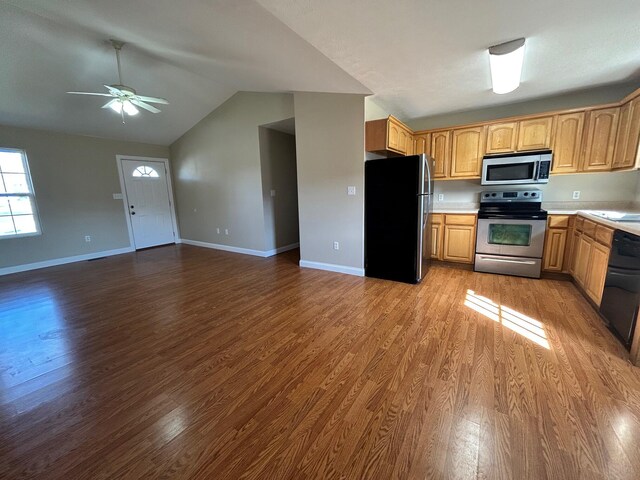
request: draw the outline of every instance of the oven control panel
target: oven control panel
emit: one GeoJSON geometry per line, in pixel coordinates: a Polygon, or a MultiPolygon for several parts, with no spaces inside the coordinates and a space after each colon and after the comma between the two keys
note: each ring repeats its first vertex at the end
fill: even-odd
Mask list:
{"type": "Polygon", "coordinates": [[[542,192],[538,190],[502,190],[500,191],[485,191],[481,192],[481,197],[480,199],[481,203],[491,203],[498,202],[502,203],[507,202],[542,202],[542,192]]]}

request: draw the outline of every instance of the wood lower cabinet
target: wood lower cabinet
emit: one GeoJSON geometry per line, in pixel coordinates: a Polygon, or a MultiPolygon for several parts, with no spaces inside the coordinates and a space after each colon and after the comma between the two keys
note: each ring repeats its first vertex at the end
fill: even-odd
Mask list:
{"type": "Polygon", "coordinates": [[[588,296],[596,305],[600,304],[607,271],[609,255],[613,233],[613,229],[603,225],[578,217],[574,234],[574,241],[570,272],[576,281],[588,296]]]}
{"type": "Polygon", "coordinates": [[[582,168],[583,171],[606,171],[611,170],[612,166],[616,139],[617,135],[618,120],[620,108],[616,107],[590,111],[587,116],[587,122],[586,135],[582,168]]]}
{"type": "Polygon", "coordinates": [[[552,143],[553,157],[553,161],[551,173],[577,173],[580,167],[580,163],[585,115],[584,112],[573,113],[560,115],[556,116],[553,144],[552,143]]]}
{"type": "Polygon", "coordinates": [[[443,214],[432,214],[431,237],[431,258],[435,259],[442,260],[442,254],[443,250],[442,246],[443,238],[443,214]]]}
{"type": "Polygon", "coordinates": [[[585,291],[596,304],[600,304],[607,272],[608,262],[610,249],[594,241],[593,240],[590,252],[588,265],[589,269],[586,278],[584,286],[585,291]]]}
{"type": "Polygon", "coordinates": [[[431,153],[431,134],[421,134],[414,136],[414,154],[422,154],[422,153],[430,155],[431,153]]]}
{"type": "Polygon", "coordinates": [[[518,131],[517,151],[547,149],[551,147],[551,140],[553,116],[547,116],[528,120],[523,120],[519,122],[518,131]]]}
{"type": "Polygon", "coordinates": [[[476,127],[453,130],[451,136],[451,169],[449,173],[449,177],[468,178],[473,178],[480,177],[482,165],[482,158],[484,154],[485,146],[485,126],[476,127]]]}
{"type": "Polygon", "coordinates": [[[490,124],[487,128],[487,136],[485,153],[492,154],[507,153],[515,151],[517,146],[517,140],[518,122],[505,122],[507,123],[490,124]]]}
{"type": "Polygon", "coordinates": [[[443,131],[436,131],[431,133],[431,155],[434,161],[434,170],[433,174],[434,178],[444,178],[448,176],[450,160],[450,146],[451,130],[445,130],[443,131]]]}
{"type": "Polygon", "coordinates": [[[476,235],[476,216],[463,214],[455,215],[448,214],[444,216],[443,246],[442,259],[446,261],[464,263],[473,263],[474,259],[476,235]]]}
{"type": "Polygon", "coordinates": [[[567,229],[549,228],[546,233],[544,254],[543,255],[543,269],[547,271],[554,271],[559,272],[563,271],[564,263],[564,258],[568,235],[567,229]]]}

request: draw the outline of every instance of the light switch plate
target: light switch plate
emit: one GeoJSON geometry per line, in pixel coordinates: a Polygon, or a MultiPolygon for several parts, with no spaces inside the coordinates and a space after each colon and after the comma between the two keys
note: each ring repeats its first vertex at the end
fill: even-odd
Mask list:
{"type": "Polygon", "coordinates": [[[356,186],[348,186],[347,193],[352,196],[356,195],[356,186]]]}
{"type": "Polygon", "coordinates": [[[118,200],[122,200],[123,198],[123,194],[121,193],[113,193],[113,199],[118,200]]]}
{"type": "Polygon", "coordinates": [[[270,196],[273,197],[277,196],[276,195],[276,190],[274,189],[273,188],[270,192],[270,196]]]}

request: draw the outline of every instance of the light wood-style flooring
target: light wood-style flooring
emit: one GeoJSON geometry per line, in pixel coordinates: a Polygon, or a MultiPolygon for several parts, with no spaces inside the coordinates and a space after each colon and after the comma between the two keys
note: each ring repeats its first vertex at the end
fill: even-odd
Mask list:
{"type": "Polygon", "coordinates": [[[435,266],[418,286],[298,268],[296,251],[265,259],[186,246],[170,246],[115,257],[0,277],[0,478],[83,479],[443,479],[638,479],[640,475],[640,369],[629,365],[625,352],[604,327],[596,314],[570,282],[506,277],[435,266]]]}

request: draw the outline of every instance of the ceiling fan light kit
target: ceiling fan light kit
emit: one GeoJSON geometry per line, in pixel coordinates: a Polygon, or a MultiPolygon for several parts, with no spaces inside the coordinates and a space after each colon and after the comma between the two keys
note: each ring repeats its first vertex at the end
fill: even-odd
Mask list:
{"type": "Polygon", "coordinates": [[[512,92],[519,87],[524,57],[525,37],[493,46],[488,49],[489,53],[493,92],[497,94],[504,94],[512,92]]]}
{"type": "Polygon", "coordinates": [[[121,116],[123,125],[125,122],[125,114],[129,116],[133,116],[139,113],[138,107],[153,113],[158,113],[161,111],[149,103],[164,104],[170,104],[167,100],[162,98],[137,95],[137,92],[131,87],[124,85],[122,78],[122,73],[120,57],[120,52],[125,43],[123,42],[111,39],[110,41],[116,53],[119,83],[112,85],[103,85],[109,93],[87,92],[66,92],[70,94],[98,96],[110,97],[112,99],[101,107],[104,109],[110,108],[121,116]]]}

